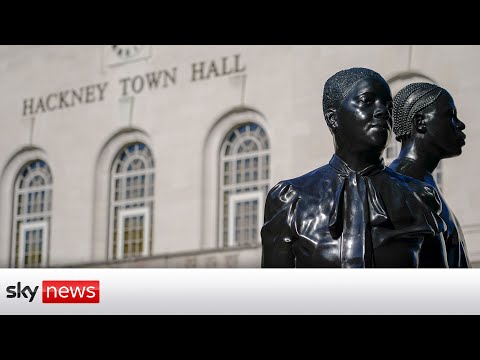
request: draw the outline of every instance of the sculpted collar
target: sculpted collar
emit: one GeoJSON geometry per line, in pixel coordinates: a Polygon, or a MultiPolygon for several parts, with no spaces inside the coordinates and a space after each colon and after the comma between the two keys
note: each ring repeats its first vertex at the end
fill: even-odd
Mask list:
{"type": "MultiPolygon", "coordinates": [[[[352,172],[356,172],[347,165],[341,158],[334,154],[329,162],[330,165],[337,170],[340,175],[348,176],[348,174],[352,172]]],[[[357,172],[359,175],[366,176],[371,176],[376,174],[384,170],[385,168],[384,162],[383,158],[380,158],[378,163],[369,166],[362,170],[357,172]]]]}
{"type": "MultiPolygon", "coordinates": [[[[365,261],[364,257],[365,253],[366,231],[367,225],[376,226],[386,221],[388,218],[384,205],[377,193],[369,177],[379,173],[385,169],[383,158],[377,164],[371,165],[357,173],[353,170],[342,160],[338,156],[334,154],[329,163],[337,172],[341,180],[341,184],[337,189],[335,196],[335,203],[329,217],[329,228],[333,238],[339,238],[341,235],[341,253],[340,255],[342,267],[365,267],[365,261]]],[[[380,245],[372,238],[373,246],[376,247],[380,245]]]]}

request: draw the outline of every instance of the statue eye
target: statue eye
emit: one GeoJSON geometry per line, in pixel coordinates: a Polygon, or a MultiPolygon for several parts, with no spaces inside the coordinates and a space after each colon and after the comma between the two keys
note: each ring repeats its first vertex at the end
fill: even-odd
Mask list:
{"type": "Polygon", "coordinates": [[[359,101],[366,104],[371,104],[375,101],[374,100],[372,97],[368,96],[363,95],[365,96],[359,96],[359,101]]]}

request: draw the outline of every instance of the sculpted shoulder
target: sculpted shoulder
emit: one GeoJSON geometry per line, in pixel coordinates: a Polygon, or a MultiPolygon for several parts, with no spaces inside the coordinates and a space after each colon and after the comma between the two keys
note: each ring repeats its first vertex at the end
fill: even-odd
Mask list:
{"type": "Polygon", "coordinates": [[[397,185],[396,187],[397,191],[401,191],[405,196],[410,197],[417,197],[428,206],[431,210],[437,214],[440,214],[442,206],[441,203],[441,199],[437,191],[433,186],[412,177],[400,174],[391,169],[387,167],[384,172],[397,185]]]}
{"type": "Polygon", "coordinates": [[[396,158],[389,166],[389,168],[400,174],[417,179],[421,181],[427,181],[421,179],[424,179],[424,173],[425,173],[424,169],[419,166],[415,163],[405,158],[396,158]]]}
{"type": "Polygon", "coordinates": [[[330,188],[338,182],[338,177],[336,171],[329,165],[327,164],[318,168],[298,177],[281,181],[270,190],[269,195],[287,196],[287,194],[293,195],[293,193],[301,195],[301,194],[318,193],[322,187],[326,188],[330,188]]]}
{"type": "Polygon", "coordinates": [[[281,181],[274,186],[269,192],[266,201],[264,214],[266,227],[279,226],[281,227],[286,224],[292,225],[294,218],[302,219],[312,217],[317,217],[320,210],[328,214],[334,202],[335,192],[338,188],[340,181],[334,168],[329,165],[325,165],[298,177],[281,181]]]}

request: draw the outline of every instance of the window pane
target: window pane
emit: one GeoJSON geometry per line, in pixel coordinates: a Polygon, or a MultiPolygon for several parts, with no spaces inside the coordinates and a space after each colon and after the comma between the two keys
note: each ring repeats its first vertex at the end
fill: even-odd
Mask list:
{"type": "MultiPolygon", "coordinates": [[[[266,195],[269,188],[270,163],[269,152],[269,143],[266,132],[256,123],[246,123],[233,128],[226,136],[222,148],[226,152],[222,154],[225,158],[220,165],[221,169],[220,189],[221,199],[219,210],[221,228],[220,229],[220,244],[228,244],[229,209],[228,194],[235,194],[246,193],[260,188],[266,195]]],[[[236,246],[257,244],[258,236],[258,203],[248,201],[240,204],[235,204],[232,234],[236,246]]]]}
{"type": "Polygon", "coordinates": [[[129,258],[143,255],[143,250],[147,245],[151,243],[152,233],[152,222],[150,221],[148,235],[148,239],[144,237],[145,232],[144,225],[145,221],[143,216],[134,215],[126,217],[119,217],[120,211],[126,209],[142,209],[147,208],[151,216],[153,216],[154,174],[152,170],[154,162],[149,148],[144,143],[134,143],[125,147],[120,151],[115,160],[112,172],[112,181],[115,186],[115,193],[111,200],[111,211],[113,214],[112,224],[110,226],[110,238],[112,242],[112,258],[129,258]],[[117,244],[121,239],[123,242],[123,247],[119,248],[117,244]],[[120,233],[117,232],[120,226],[123,226],[124,231],[120,233]]]}
{"type": "Polygon", "coordinates": [[[52,188],[52,178],[47,163],[41,160],[35,160],[25,165],[19,172],[15,183],[14,210],[14,231],[12,231],[13,241],[15,253],[14,260],[14,267],[38,267],[42,266],[42,260],[46,255],[46,246],[48,238],[48,232],[43,230],[43,226],[48,226],[50,219],[52,188]],[[24,254],[20,259],[20,250],[24,254]],[[23,227],[27,224],[31,227],[23,227]]]}

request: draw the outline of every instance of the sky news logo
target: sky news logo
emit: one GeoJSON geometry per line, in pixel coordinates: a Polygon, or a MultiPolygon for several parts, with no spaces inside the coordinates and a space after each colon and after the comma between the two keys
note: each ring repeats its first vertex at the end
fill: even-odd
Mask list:
{"type": "MultiPolygon", "coordinates": [[[[42,283],[42,303],[100,303],[100,282],[97,280],[44,280],[42,283]]],[[[10,285],[6,287],[6,298],[11,299],[25,299],[29,302],[33,302],[38,292],[39,286],[24,286],[20,281],[15,285],[10,285]]]]}

